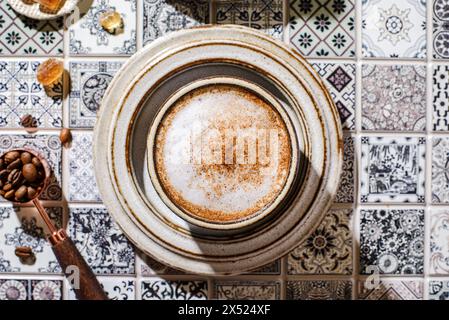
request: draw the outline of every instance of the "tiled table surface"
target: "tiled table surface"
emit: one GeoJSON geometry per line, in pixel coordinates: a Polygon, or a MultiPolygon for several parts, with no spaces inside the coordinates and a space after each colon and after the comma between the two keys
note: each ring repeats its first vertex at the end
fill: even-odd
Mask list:
{"type": "MultiPolygon", "coordinates": [[[[110,297],[116,299],[204,299],[208,298],[313,299],[449,299],[449,47],[449,0],[249,0],[245,1],[111,0],[94,0],[90,9],[82,8],[82,19],[70,25],[70,21],[37,22],[18,16],[8,6],[5,0],[0,1],[0,150],[26,145],[42,151],[50,161],[55,172],[53,183],[45,195],[45,202],[54,221],[68,227],[69,233],[100,279],[110,297]],[[102,206],[92,171],[92,131],[99,102],[112,77],[126,59],[144,45],[171,31],[203,23],[232,23],[260,29],[292,45],[310,60],[328,87],[340,111],[345,134],[345,158],[340,190],[332,207],[317,230],[286,257],[250,274],[218,279],[183,274],[136,253],[102,206]],[[50,96],[37,84],[34,76],[37,65],[49,55],[63,58],[71,80],[71,86],[56,86],[50,96]],[[125,32],[113,37],[102,31],[97,21],[98,12],[113,7],[125,17],[125,32]],[[34,114],[40,130],[31,136],[20,128],[19,118],[26,113],[34,114]],[[62,148],[57,137],[61,126],[73,128],[74,139],[70,147],[62,148]],[[380,280],[371,276],[373,272],[380,272],[380,280]]],[[[43,299],[73,299],[74,295],[66,284],[50,248],[43,238],[45,231],[33,208],[12,208],[2,201],[0,206],[0,298],[43,299]],[[35,263],[22,264],[13,253],[16,245],[30,245],[36,254],[35,263]]]]}

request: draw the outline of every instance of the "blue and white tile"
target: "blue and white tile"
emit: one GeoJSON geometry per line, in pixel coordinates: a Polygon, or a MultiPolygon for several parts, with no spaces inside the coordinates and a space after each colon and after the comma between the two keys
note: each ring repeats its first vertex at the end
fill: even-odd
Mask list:
{"type": "Polygon", "coordinates": [[[370,274],[374,271],[380,274],[395,274],[410,275],[423,274],[424,270],[424,209],[365,209],[360,211],[360,268],[362,274],[370,274]]]}
{"type": "MultiPolygon", "coordinates": [[[[0,273],[60,273],[61,269],[51,248],[46,239],[48,232],[44,223],[36,209],[32,207],[22,207],[2,206],[0,209],[0,273]],[[20,246],[31,247],[34,257],[24,261],[20,260],[15,254],[15,249],[20,246]]],[[[61,207],[52,207],[46,209],[50,217],[57,227],[62,227],[63,211],[61,207]]]]}
{"type": "Polygon", "coordinates": [[[62,55],[63,49],[63,19],[43,20],[34,20],[23,16],[15,12],[7,1],[0,1],[0,55],[5,56],[25,55],[28,56],[49,56],[62,55]]]}
{"type": "Polygon", "coordinates": [[[433,0],[433,46],[434,58],[439,59],[449,59],[449,15],[448,4],[447,0],[433,0]]]}
{"type": "MultiPolygon", "coordinates": [[[[110,300],[135,300],[136,290],[136,282],[134,278],[118,277],[97,277],[97,278],[105,292],[107,296],[110,300]]],[[[68,300],[77,300],[74,290],[70,287],[68,294],[68,300]]],[[[65,283],[68,287],[69,285],[66,280],[65,283]]]]}
{"type": "MultiPolygon", "coordinates": [[[[432,100],[433,104],[433,131],[449,131],[449,65],[444,65],[434,65],[433,70],[432,100]]],[[[449,39],[448,44],[449,46],[449,39]]],[[[449,37],[449,31],[448,34],[449,37]]]]}
{"type": "Polygon", "coordinates": [[[432,141],[432,178],[431,182],[432,188],[432,203],[449,203],[449,186],[448,182],[449,164],[449,138],[443,137],[434,137],[432,141]]]}
{"type": "Polygon", "coordinates": [[[352,300],[352,282],[347,280],[291,280],[286,282],[286,299],[289,300],[352,300]]]}
{"type": "Polygon", "coordinates": [[[63,94],[62,83],[55,84],[49,92],[37,82],[36,76],[37,68],[42,60],[26,60],[2,61],[0,63],[0,128],[22,128],[20,121],[23,115],[31,114],[34,118],[37,126],[42,129],[49,128],[58,128],[62,126],[62,96],[63,94]]]}
{"type": "Polygon", "coordinates": [[[53,279],[0,279],[0,300],[62,300],[62,281],[53,279]]]}
{"type": "Polygon", "coordinates": [[[180,281],[167,280],[160,278],[153,278],[151,279],[146,279],[141,281],[141,299],[144,300],[207,300],[207,281],[197,280],[178,280],[180,281]]]}
{"type": "Polygon", "coordinates": [[[441,208],[441,209],[431,209],[430,228],[430,240],[429,244],[430,248],[429,259],[429,273],[437,275],[448,275],[449,273],[449,210],[441,208]]]}
{"type": "Polygon", "coordinates": [[[68,198],[70,201],[99,202],[101,201],[100,195],[98,190],[93,168],[93,134],[90,132],[72,132],[72,145],[68,152],[69,170],[69,187],[68,198]]]}
{"type": "Polygon", "coordinates": [[[318,227],[313,231],[305,241],[289,253],[287,263],[288,274],[352,274],[352,263],[353,259],[351,223],[352,213],[352,209],[331,209],[325,216],[318,227]]]}
{"type": "Polygon", "coordinates": [[[329,91],[339,112],[343,130],[355,130],[355,116],[356,112],[355,103],[355,74],[356,68],[355,64],[333,63],[316,63],[311,64],[318,73],[329,91]]]}
{"type": "Polygon", "coordinates": [[[394,65],[366,64],[362,66],[362,90],[361,94],[362,108],[362,129],[373,131],[412,131],[423,132],[426,128],[426,69],[424,66],[410,65],[394,65]]]}
{"type": "Polygon", "coordinates": [[[143,0],[143,44],[145,45],[166,34],[175,31],[189,28],[204,24],[209,22],[209,1],[205,0],[189,0],[185,1],[171,0],[143,0]]]}
{"type": "MultiPolygon", "coordinates": [[[[37,134],[0,134],[0,154],[13,148],[28,148],[33,150],[47,160],[52,171],[51,178],[47,187],[41,194],[40,199],[45,200],[61,200],[62,196],[62,191],[61,187],[62,179],[62,153],[60,140],[57,134],[46,134],[41,133],[37,134]]],[[[4,202],[7,201],[0,197],[0,202],[4,202]]]]}
{"type": "Polygon", "coordinates": [[[128,56],[136,53],[136,23],[137,19],[136,12],[137,0],[122,0],[119,5],[114,0],[93,0],[93,2],[89,1],[82,1],[79,6],[81,14],[81,18],[69,26],[69,37],[70,41],[69,48],[70,55],[115,55],[128,56]],[[99,17],[102,13],[111,10],[116,11],[120,13],[124,22],[124,28],[123,32],[116,34],[110,34],[103,29],[99,21],[99,17]]]}
{"type": "Polygon", "coordinates": [[[422,59],[426,57],[426,0],[398,0],[394,1],[386,0],[362,0],[362,49],[364,57],[372,57],[381,58],[385,57],[398,58],[415,58],[422,59]]]}
{"type": "Polygon", "coordinates": [[[407,280],[385,279],[381,279],[374,282],[368,279],[364,280],[358,281],[358,299],[361,300],[422,300],[423,296],[423,280],[407,280]]]}
{"type": "Polygon", "coordinates": [[[103,206],[97,206],[79,207],[71,206],[68,227],[68,232],[73,241],[86,261],[95,273],[100,275],[119,274],[135,274],[135,255],[134,248],[103,206]]]}
{"type": "Polygon", "coordinates": [[[449,300],[449,280],[445,279],[441,280],[433,280],[429,281],[429,300],[449,300]]]}
{"type": "Polygon", "coordinates": [[[280,300],[280,289],[281,285],[279,281],[263,281],[261,280],[245,281],[228,280],[224,281],[214,281],[213,295],[215,299],[224,300],[280,300]]]}
{"type": "Polygon", "coordinates": [[[361,167],[360,178],[361,182],[360,195],[360,199],[362,203],[373,203],[377,202],[390,203],[402,203],[406,202],[415,203],[423,203],[425,198],[425,159],[426,139],[423,137],[415,137],[399,136],[395,137],[387,136],[365,136],[361,138],[361,167]]]}
{"type": "Polygon", "coordinates": [[[290,7],[290,18],[289,22],[290,42],[302,55],[312,57],[353,57],[355,54],[355,8],[353,0],[332,0],[328,1],[320,0],[295,0],[289,1],[290,7]]]}

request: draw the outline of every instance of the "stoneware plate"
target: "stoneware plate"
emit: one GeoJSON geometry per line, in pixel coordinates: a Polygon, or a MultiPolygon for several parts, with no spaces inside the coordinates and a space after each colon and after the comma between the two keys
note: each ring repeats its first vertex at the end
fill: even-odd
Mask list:
{"type": "Polygon", "coordinates": [[[105,205],[132,242],[145,253],[172,267],[191,273],[214,275],[236,274],[259,267],[286,254],[306,238],[313,228],[317,226],[333,199],[338,185],[342,159],[342,140],[338,112],[325,88],[309,64],[289,47],[253,29],[233,26],[212,26],[179,31],[157,40],[132,57],[115,76],[103,99],[94,135],[95,171],[100,192],[105,205]],[[211,78],[238,79],[240,87],[253,88],[272,100],[270,104],[280,109],[287,124],[291,145],[292,166],[285,191],[267,215],[231,228],[222,228],[189,219],[174,208],[154,179],[154,156],[148,146],[148,140],[160,120],[166,106],[172,103],[170,99],[185,88],[190,88],[211,78]]]}
{"type": "Polygon", "coordinates": [[[63,16],[72,12],[78,4],[79,0],[66,0],[63,6],[55,13],[47,13],[41,10],[39,3],[32,3],[28,4],[22,0],[7,0],[13,9],[19,13],[30,18],[40,20],[48,20],[57,18],[63,16]]]}

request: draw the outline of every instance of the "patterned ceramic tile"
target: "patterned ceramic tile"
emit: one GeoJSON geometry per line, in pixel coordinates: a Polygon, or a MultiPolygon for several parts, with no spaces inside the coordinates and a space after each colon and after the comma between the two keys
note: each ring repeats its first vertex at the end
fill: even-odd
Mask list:
{"type": "Polygon", "coordinates": [[[254,270],[247,273],[247,274],[254,275],[275,275],[280,274],[281,270],[281,260],[277,260],[273,262],[254,270]]]}
{"type": "Polygon", "coordinates": [[[398,0],[394,1],[386,0],[362,0],[362,27],[363,31],[362,40],[362,48],[364,57],[382,57],[405,58],[425,58],[426,54],[426,0],[398,0]]]}
{"type": "Polygon", "coordinates": [[[449,65],[435,65],[433,71],[433,84],[432,88],[433,92],[432,94],[433,98],[433,130],[444,131],[449,131],[449,119],[448,121],[449,113],[449,65]]]}
{"type": "Polygon", "coordinates": [[[180,275],[185,274],[184,272],[170,267],[160,262],[155,259],[144,254],[138,251],[140,270],[142,276],[146,277],[158,275],[180,275]]]}
{"type": "Polygon", "coordinates": [[[425,198],[424,194],[425,176],[425,147],[426,139],[419,137],[361,137],[361,161],[362,169],[360,173],[361,187],[360,193],[361,197],[361,202],[384,202],[395,203],[406,202],[423,203],[425,198]]]}
{"type": "Polygon", "coordinates": [[[58,280],[42,280],[8,279],[0,279],[0,300],[62,300],[62,281],[58,280]]]}
{"type": "Polygon", "coordinates": [[[448,243],[449,235],[449,211],[444,209],[434,209],[431,213],[430,247],[430,251],[429,272],[432,274],[449,274],[449,241],[448,243]]]}
{"type": "Polygon", "coordinates": [[[206,0],[189,0],[185,1],[171,0],[143,0],[143,40],[144,46],[161,36],[173,31],[184,29],[203,24],[209,22],[209,2],[206,0]]]}
{"type": "Polygon", "coordinates": [[[221,1],[217,2],[216,21],[219,24],[236,24],[254,28],[263,31],[272,36],[278,38],[282,37],[283,31],[283,0],[244,0],[242,1],[221,1]]]}
{"type": "Polygon", "coordinates": [[[426,70],[424,66],[401,65],[390,66],[386,65],[362,65],[362,130],[410,131],[424,131],[426,124],[426,70]]]}
{"type": "MultiPolygon", "coordinates": [[[[134,279],[118,277],[97,277],[100,283],[107,295],[109,299],[114,300],[135,300],[135,281],[134,279]]],[[[68,294],[68,300],[77,300],[75,293],[71,287],[68,294]]]]}
{"type": "Polygon", "coordinates": [[[0,55],[40,55],[44,56],[49,55],[62,55],[63,45],[63,19],[37,21],[39,20],[33,20],[17,14],[6,1],[0,1],[0,55]]]}
{"type": "MultiPolygon", "coordinates": [[[[52,175],[49,184],[40,197],[43,200],[61,200],[62,195],[61,184],[62,167],[61,162],[61,155],[62,153],[60,140],[57,134],[26,134],[22,135],[10,134],[2,134],[0,137],[0,154],[12,148],[23,148],[21,147],[29,148],[42,155],[48,162],[52,170],[52,175]]],[[[6,202],[1,197],[0,202],[6,202]]]]}
{"type": "Polygon", "coordinates": [[[94,0],[92,1],[82,1],[80,7],[81,15],[81,19],[72,24],[69,28],[70,50],[70,55],[130,55],[136,52],[136,0],[122,0],[118,6],[116,1],[108,0],[94,0]],[[99,17],[101,13],[110,10],[115,10],[119,12],[123,18],[124,24],[123,32],[113,35],[110,34],[102,28],[99,22],[99,17]]]}
{"type": "Polygon", "coordinates": [[[286,294],[287,300],[351,300],[352,296],[352,282],[343,280],[299,280],[297,281],[287,281],[287,289],[286,294]]]}
{"type": "Polygon", "coordinates": [[[327,87],[339,111],[340,116],[343,129],[350,130],[355,130],[355,71],[356,69],[355,64],[329,63],[317,63],[312,65],[320,76],[327,87]]]}
{"type": "Polygon", "coordinates": [[[290,2],[290,43],[305,56],[336,56],[349,57],[354,56],[355,48],[355,9],[353,0],[294,0],[290,2]]]}
{"type": "Polygon", "coordinates": [[[352,274],[352,243],[351,220],[352,210],[348,209],[334,209],[329,211],[317,229],[313,231],[308,238],[288,255],[288,274],[352,274]]]}
{"type": "Polygon", "coordinates": [[[154,279],[145,280],[141,282],[141,299],[144,300],[207,300],[207,281],[173,281],[156,278],[154,279]]]}
{"type": "Polygon", "coordinates": [[[449,59],[449,15],[448,0],[433,0],[433,46],[434,58],[443,59],[449,59]]]}
{"type": "Polygon", "coordinates": [[[280,297],[280,282],[274,281],[218,281],[214,283],[214,298],[221,300],[278,300],[280,297]]]}
{"type": "Polygon", "coordinates": [[[31,60],[25,61],[4,61],[0,62],[0,127],[7,128],[21,128],[20,119],[27,114],[31,114],[35,120],[35,126],[42,128],[62,127],[62,83],[59,83],[50,89],[45,89],[37,82],[36,75],[36,71],[41,61],[31,60]]]}
{"type": "Polygon", "coordinates": [[[135,255],[133,247],[119,228],[112,219],[106,209],[101,206],[94,206],[90,207],[71,207],[68,228],[69,234],[86,261],[96,274],[131,274],[135,273],[135,255]]]}
{"type": "Polygon", "coordinates": [[[70,127],[77,128],[93,128],[95,124],[97,111],[99,109],[101,101],[106,90],[113,77],[123,64],[122,62],[109,62],[105,61],[95,62],[85,61],[83,62],[79,61],[75,62],[71,61],[70,66],[71,89],[69,101],[70,109],[70,127]]]}
{"type": "Polygon", "coordinates": [[[449,203],[449,186],[448,182],[449,162],[449,138],[434,137],[432,143],[433,141],[432,150],[432,203],[449,203]]]}
{"type": "Polygon", "coordinates": [[[382,274],[422,274],[424,262],[424,210],[404,209],[377,209],[373,210],[361,210],[360,227],[360,266],[362,274],[371,274],[373,269],[382,274]]]}
{"type": "Polygon", "coordinates": [[[354,186],[355,176],[354,178],[355,173],[354,171],[355,165],[354,138],[350,136],[344,136],[344,145],[343,162],[342,171],[340,179],[340,183],[338,189],[337,194],[334,201],[338,203],[353,203],[354,199],[354,192],[355,184],[354,186]]]}
{"type": "Polygon", "coordinates": [[[373,286],[372,283],[367,284],[365,281],[358,281],[358,299],[367,300],[421,300],[423,297],[423,282],[419,280],[399,281],[401,280],[389,280],[385,279],[380,281],[378,284],[373,286]]]}
{"type": "Polygon", "coordinates": [[[68,197],[70,201],[101,201],[94,174],[93,167],[93,156],[92,152],[93,144],[93,138],[92,133],[85,133],[73,132],[72,146],[69,150],[69,168],[70,172],[69,181],[69,193],[68,197]]]}
{"type": "MultiPolygon", "coordinates": [[[[36,209],[29,207],[9,207],[0,207],[0,273],[7,273],[19,272],[26,273],[60,273],[61,269],[46,239],[48,232],[36,209]],[[31,247],[34,256],[26,260],[20,260],[15,254],[15,248],[19,246],[31,247]]],[[[63,216],[62,209],[59,207],[47,208],[48,214],[57,226],[61,228],[63,216]]]]}
{"type": "Polygon", "coordinates": [[[449,281],[447,280],[434,280],[429,282],[429,300],[449,300],[449,281]]]}

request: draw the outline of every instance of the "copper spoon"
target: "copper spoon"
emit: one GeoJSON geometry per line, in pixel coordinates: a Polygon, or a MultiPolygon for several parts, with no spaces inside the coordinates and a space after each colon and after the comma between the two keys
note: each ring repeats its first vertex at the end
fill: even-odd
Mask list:
{"type": "Polygon", "coordinates": [[[42,164],[45,174],[45,178],[41,190],[29,201],[35,206],[50,232],[50,235],[47,240],[51,243],[53,251],[64,273],[68,278],[74,276],[74,267],[76,267],[79,275],[79,288],[73,287],[76,297],[80,300],[108,300],[107,296],[91,269],[87,264],[74,244],[64,229],[57,229],[51,220],[38,198],[48,185],[51,175],[51,171],[48,162],[42,157],[34,151],[27,148],[19,148],[7,151],[0,158],[2,158],[7,153],[13,151],[23,152],[25,151],[38,158],[42,164]]]}

